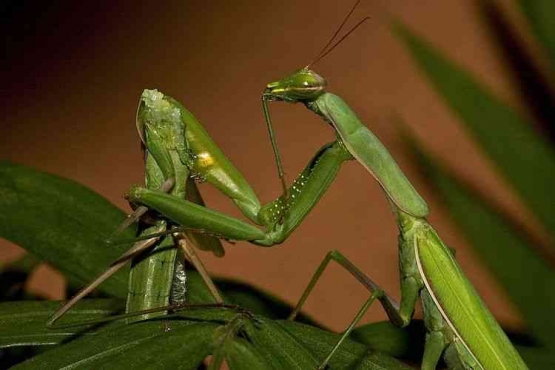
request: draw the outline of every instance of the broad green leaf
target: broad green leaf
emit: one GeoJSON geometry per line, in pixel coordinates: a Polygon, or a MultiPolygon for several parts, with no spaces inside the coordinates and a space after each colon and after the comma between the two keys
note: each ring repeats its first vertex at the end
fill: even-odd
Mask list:
{"type": "Polygon", "coordinates": [[[238,337],[226,344],[226,362],[231,370],[266,370],[270,368],[270,366],[267,362],[262,354],[248,341],[242,338],[238,337]]]}
{"type": "Polygon", "coordinates": [[[196,369],[212,349],[212,334],[218,325],[210,323],[193,323],[185,321],[153,320],[119,327],[112,330],[106,330],[96,335],[79,339],[46,352],[18,365],[13,369],[57,369],[66,367],[74,369],[196,369]]]}
{"type": "Polygon", "coordinates": [[[420,153],[424,165],[433,182],[437,185],[451,214],[463,231],[482,259],[490,269],[523,316],[526,323],[540,342],[555,349],[555,320],[552,315],[555,310],[555,297],[552,293],[552,288],[555,284],[555,271],[542,259],[538,256],[521,236],[513,231],[507,223],[500,216],[489,209],[445,172],[433,161],[420,153]]]}
{"type": "MultiPolygon", "coordinates": [[[[292,312],[293,308],[283,300],[275,296],[270,293],[242,282],[230,279],[216,279],[217,285],[223,292],[227,301],[231,303],[237,304],[250,310],[255,314],[265,316],[274,319],[281,319],[285,318],[292,312]]],[[[297,315],[297,321],[306,323],[317,326],[319,325],[312,319],[304,314],[297,315]]]]}
{"type": "MultiPolygon", "coordinates": [[[[0,303],[0,347],[31,345],[46,345],[57,344],[72,338],[74,334],[84,332],[83,326],[60,330],[47,329],[44,324],[61,305],[59,301],[21,301],[0,303]]],[[[97,319],[122,313],[125,307],[124,302],[119,300],[91,299],[84,299],[61,318],[57,325],[63,325],[97,319]]],[[[272,315],[271,304],[273,298],[266,300],[267,295],[246,284],[234,282],[232,292],[240,288],[246,293],[241,296],[250,298],[244,300],[249,304],[242,305],[242,301],[229,300],[230,303],[239,304],[256,314],[267,314],[272,315]],[[259,307],[265,307],[269,310],[260,310],[259,307]]],[[[197,271],[189,271],[189,304],[209,304],[214,303],[197,271]]],[[[237,312],[233,310],[211,310],[202,307],[198,308],[186,308],[180,312],[182,316],[202,320],[225,320],[234,316],[237,312]]],[[[228,293],[224,285],[223,293],[226,297],[228,293]]],[[[104,328],[104,324],[96,328],[104,328]]],[[[120,320],[117,325],[123,324],[120,320]]]]}
{"type": "Polygon", "coordinates": [[[260,353],[265,359],[271,369],[314,369],[318,367],[318,362],[308,350],[291,334],[276,322],[259,318],[256,323],[248,323],[245,327],[246,334],[251,343],[257,348],[260,353]]]}
{"type": "Polygon", "coordinates": [[[523,13],[528,19],[531,28],[539,42],[542,44],[551,60],[552,65],[555,69],[555,3],[551,0],[519,0],[518,3],[523,13]]]}
{"type": "Polygon", "coordinates": [[[284,318],[293,309],[283,301],[263,291],[244,283],[229,279],[218,279],[217,282],[218,287],[224,292],[227,300],[250,309],[254,313],[272,318],[284,318]]]}
{"type": "MultiPolygon", "coordinates": [[[[66,274],[86,283],[99,274],[129,246],[125,245],[106,245],[105,240],[125,217],[124,213],[101,196],[89,189],[75,182],[19,165],[0,161],[0,236],[21,246],[66,274]]],[[[127,284],[127,271],[121,271],[99,287],[101,291],[119,297],[125,297],[127,284]]],[[[123,236],[131,239],[135,234],[130,227],[123,236]]]]}
{"type": "MultiPolygon", "coordinates": [[[[89,335],[106,326],[95,326],[94,329],[79,327],[60,329],[50,329],[45,326],[47,320],[60,306],[60,302],[52,301],[23,301],[0,303],[0,348],[4,347],[34,345],[49,345],[58,344],[74,338],[78,335],[89,335]]],[[[95,299],[97,300],[84,300],[66,314],[61,320],[61,324],[77,323],[86,320],[101,318],[122,312],[124,308],[124,302],[119,300],[95,299]]],[[[114,324],[122,325],[120,321],[114,324]]]]}
{"type": "Polygon", "coordinates": [[[386,353],[394,357],[406,359],[413,361],[421,361],[424,348],[425,328],[422,320],[412,320],[408,327],[402,329],[393,325],[392,323],[388,321],[373,323],[361,326],[352,331],[350,338],[376,351],[386,353]]]}
{"type": "MultiPolygon", "coordinates": [[[[331,359],[329,365],[333,369],[369,369],[376,370],[380,369],[399,370],[406,370],[411,368],[387,354],[375,351],[364,345],[347,338],[331,359]]],[[[292,335],[314,354],[320,363],[328,356],[334,346],[340,338],[340,334],[331,333],[326,331],[297,322],[287,321],[279,321],[278,323],[288,332],[292,335]]]]}
{"type": "Polygon", "coordinates": [[[450,61],[429,44],[402,25],[396,24],[395,29],[417,63],[438,92],[488,153],[511,184],[518,191],[525,202],[551,232],[555,236],[555,218],[553,210],[555,206],[555,199],[552,195],[555,182],[555,151],[544,138],[534,131],[532,125],[494,96],[468,73],[450,61]]]}
{"type": "MultiPolygon", "coordinates": [[[[235,304],[243,307],[255,314],[275,319],[285,318],[289,315],[293,308],[284,301],[277,297],[252,285],[231,279],[215,277],[214,280],[218,288],[222,294],[226,303],[235,304]]],[[[214,303],[214,299],[208,290],[199,274],[195,271],[187,268],[188,280],[188,299],[189,303],[201,304],[214,303]]],[[[317,325],[312,319],[303,314],[300,314],[297,321],[308,323],[313,325],[317,325]]]]}

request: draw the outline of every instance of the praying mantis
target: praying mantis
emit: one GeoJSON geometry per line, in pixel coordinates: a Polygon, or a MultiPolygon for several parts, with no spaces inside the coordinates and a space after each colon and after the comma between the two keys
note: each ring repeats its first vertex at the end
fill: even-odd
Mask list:
{"type": "MultiPolygon", "coordinates": [[[[294,319],[330,260],[334,260],[349,271],[371,291],[371,296],[322,365],[322,369],[374,300],[380,301],[393,324],[405,327],[411,320],[417,299],[421,298],[428,331],[422,369],[435,369],[442,353],[449,368],[498,369],[528,369],[466,278],[449,250],[426,219],[429,212],[426,204],[377,137],[366,128],[341,98],[326,91],[326,80],[309,68],[314,62],[289,76],[267,85],[262,97],[263,109],[283,190],[283,196],[262,206],[251,187],[213,142],[191,113],[175,100],[155,90],[144,90],[137,114],[139,133],[148,150],[147,163],[154,161],[156,165],[146,187],[133,187],[129,192],[129,201],[157,212],[164,218],[185,229],[208,237],[247,241],[260,246],[270,246],[282,243],[304,219],[329,187],[344,161],[356,160],[378,181],[391,205],[399,231],[399,249],[402,301],[398,304],[376,284],[337,251],[330,252],[317,271],[290,318],[294,319]],[[268,105],[272,100],[303,104],[333,128],[338,140],[322,147],[289,188],[286,183],[277,144],[271,123],[268,105]],[[185,184],[191,176],[210,183],[231,199],[248,219],[261,228],[204,207],[187,199],[178,184],[185,184]],[[169,132],[162,132],[159,127],[169,122],[169,132]]],[[[168,226],[160,224],[156,230],[148,230],[156,235],[168,226]]],[[[317,60],[333,49],[325,47],[317,60]]],[[[59,312],[50,321],[54,322],[59,316],[59,312]]],[[[148,238],[141,246],[148,247],[148,238]]]]}

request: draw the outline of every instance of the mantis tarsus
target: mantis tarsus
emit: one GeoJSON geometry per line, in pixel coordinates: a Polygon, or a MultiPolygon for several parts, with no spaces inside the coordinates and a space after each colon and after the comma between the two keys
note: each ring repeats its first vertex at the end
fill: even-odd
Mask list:
{"type": "MultiPolygon", "coordinates": [[[[294,318],[329,261],[336,260],[372,291],[372,295],[343,336],[347,336],[363,313],[374,300],[379,300],[393,323],[403,327],[410,322],[418,296],[422,299],[426,324],[428,331],[422,369],[435,369],[442,354],[450,368],[499,369],[526,369],[526,366],[462,272],[452,254],[426,220],[428,213],[427,205],[404,175],[384,146],[361,122],[341,98],[325,91],[326,80],[311,70],[310,65],[281,80],[268,84],[262,97],[265,115],[284,192],[283,196],[262,207],[249,185],[215,145],[190,112],[174,100],[155,91],[144,91],[138,114],[138,121],[143,141],[161,169],[171,168],[172,161],[178,161],[194,176],[212,184],[233,200],[246,217],[264,229],[205,208],[174,194],[166,194],[151,188],[133,187],[129,193],[130,201],[156,211],[168,219],[186,228],[233,240],[245,240],[258,245],[269,246],[283,242],[299,224],[318,201],[335,177],[344,161],[355,159],[379,182],[391,204],[400,231],[399,248],[402,298],[400,304],[396,303],[376,284],[338,252],[331,252],[316,273],[290,318],[294,318]],[[337,136],[337,140],[324,146],[315,156],[289,189],[285,184],[281,163],[267,105],[268,101],[300,102],[331,125],[337,136]],[[148,144],[150,137],[155,138],[153,145],[168,138],[158,134],[156,124],[172,119],[181,123],[173,134],[186,138],[177,145],[167,145],[162,149],[148,144]]],[[[177,173],[163,173],[163,179],[178,179],[177,173]]],[[[337,43],[330,48],[324,48],[321,55],[327,54],[337,43]]]]}

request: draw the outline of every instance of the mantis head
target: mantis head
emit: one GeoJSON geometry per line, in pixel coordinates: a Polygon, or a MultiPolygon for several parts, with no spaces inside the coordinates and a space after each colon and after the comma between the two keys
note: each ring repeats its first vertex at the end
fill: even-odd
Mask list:
{"type": "Polygon", "coordinates": [[[262,96],[262,100],[267,101],[283,101],[292,103],[299,102],[307,102],[316,100],[319,96],[323,94],[327,84],[325,79],[307,67],[305,67],[282,79],[268,84],[262,96]]]}
{"type": "Polygon", "coordinates": [[[324,93],[327,84],[324,78],[313,71],[307,66],[299,70],[287,77],[277,81],[268,84],[262,95],[262,103],[265,120],[268,128],[276,162],[278,173],[283,190],[284,198],[287,198],[288,191],[281,162],[281,156],[280,156],[271,122],[268,106],[268,101],[283,101],[291,103],[301,102],[306,103],[314,101],[324,93]]]}

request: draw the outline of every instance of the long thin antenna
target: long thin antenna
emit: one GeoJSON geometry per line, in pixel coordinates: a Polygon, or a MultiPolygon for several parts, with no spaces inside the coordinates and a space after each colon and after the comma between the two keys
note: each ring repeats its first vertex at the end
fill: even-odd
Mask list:
{"type": "Polygon", "coordinates": [[[317,57],[314,61],[310,63],[307,67],[309,67],[313,65],[319,61],[327,55],[337,47],[344,40],[349,36],[360,26],[365,22],[371,18],[367,16],[368,17],[366,17],[360,21],[353,27],[343,36],[333,45],[325,52],[317,57]]]}
{"type": "Polygon", "coordinates": [[[317,55],[314,60],[310,63],[307,65],[310,66],[317,62],[319,60],[326,50],[337,36],[340,32],[356,8],[359,4],[361,0],[357,0],[353,7],[351,8],[349,12],[345,17],[340,25],[336,30],[332,37],[331,37],[327,43],[317,55]]]}

